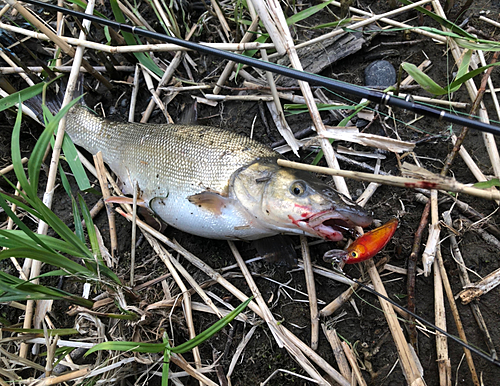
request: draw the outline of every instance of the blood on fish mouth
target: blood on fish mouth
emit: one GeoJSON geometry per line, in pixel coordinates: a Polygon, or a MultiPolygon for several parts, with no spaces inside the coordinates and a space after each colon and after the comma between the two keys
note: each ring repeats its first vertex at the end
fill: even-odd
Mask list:
{"type": "Polygon", "coordinates": [[[349,218],[334,210],[330,210],[313,215],[306,219],[302,220],[315,233],[319,236],[332,241],[338,241],[342,240],[345,234],[352,235],[353,231],[357,233],[353,228],[358,225],[349,218]]]}

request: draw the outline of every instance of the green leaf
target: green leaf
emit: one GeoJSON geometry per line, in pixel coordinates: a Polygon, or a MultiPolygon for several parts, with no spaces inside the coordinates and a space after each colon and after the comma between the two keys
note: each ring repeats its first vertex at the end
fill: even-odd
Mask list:
{"type": "MultiPolygon", "coordinates": [[[[79,335],[79,331],[73,328],[67,328],[65,329],[47,329],[47,333],[51,336],[55,336],[57,335],[61,336],[72,335],[79,335]]],[[[42,329],[15,328],[2,328],[3,331],[28,334],[36,334],[44,336],[44,330],[42,329]]]]}
{"type": "Polygon", "coordinates": [[[440,86],[435,82],[427,75],[416,66],[413,64],[405,62],[401,64],[402,68],[422,87],[427,91],[435,95],[444,95],[448,91],[440,86]]]}
{"type": "Polygon", "coordinates": [[[313,29],[331,28],[340,27],[350,23],[352,20],[352,18],[346,18],[348,19],[344,19],[329,23],[323,24],[318,25],[313,27],[313,29]]]}
{"type": "Polygon", "coordinates": [[[97,256],[99,262],[102,262],[102,257],[100,251],[99,244],[97,238],[97,236],[92,218],[83,198],[79,193],[78,196],[78,200],[86,225],[88,235],[92,250],[94,255],[97,256]]]}
{"type": "Polygon", "coordinates": [[[475,188],[482,189],[486,189],[494,187],[500,187],[500,180],[497,178],[490,179],[492,180],[478,182],[473,185],[475,188]]]}
{"type": "Polygon", "coordinates": [[[18,92],[12,94],[4,98],[0,98],[0,112],[14,106],[20,102],[23,102],[37,95],[42,92],[44,86],[48,85],[57,80],[61,78],[64,75],[60,75],[47,83],[39,83],[33,86],[24,89],[18,92]]]}
{"type": "MultiPolygon", "coordinates": [[[[87,3],[81,0],[68,0],[68,2],[78,5],[80,8],[85,9],[87,8],[87,3]]],[[[107,17],[98,11],[94,9],[93,14],[95,15],[105,19],[109,19],[107,17]]]]}
{"type": "Polygon", "coordinates": [[[322,3],[309,7],[307,7],[303,10],[293,15],[286,20],[288,26],[290,26],[305,19],[306,19],[320,11],[327,6],[331,4],[333,0],[329,0],[329,1],[322,3]]]}
{"type": "Polygon", "coordinates": [[[223,318],[219,320],[210,327],[192,339],[178,346],[171,347],[171,352],[177,353],[181,354],[191,350],[200,344],[214,335],[227,325],[240,313],[246,308],[251,301],[252,301],[253,297],[249,297],[245,302],[241,304],[227,315],[223,318]]]}
{"type": "Polygon", "coordinates": [[[107,342],[99,343],[87,351],[84,356],[87,356],[94,352],[101,350],[124,351],[129,352],[152,353],[158,353],[163,352],[167,344],[163,343],[144,343],[136,342],[114,341],[109,341],[107,342]]]}

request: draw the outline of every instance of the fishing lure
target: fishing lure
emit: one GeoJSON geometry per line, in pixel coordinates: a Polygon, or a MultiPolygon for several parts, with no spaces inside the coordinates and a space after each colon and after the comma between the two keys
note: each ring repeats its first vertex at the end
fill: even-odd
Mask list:
{"type": "Polygon", "coordinates": [[[398,221],[395,217],[380,227],[366,233],[357,239],[345,250],[340,250],[336,249],[326,252],[323,257],[325,261],[334,263],[343,262],[346,264],[358,263],[369,259],[376,255],[379,251],[383,249],[388,242],[392,237],[396,230],[398,225],[398,221]]]}

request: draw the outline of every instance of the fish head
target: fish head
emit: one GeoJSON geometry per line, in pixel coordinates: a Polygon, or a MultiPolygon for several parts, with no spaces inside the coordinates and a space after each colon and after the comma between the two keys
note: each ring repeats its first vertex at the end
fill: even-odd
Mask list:
{"type": "Polygon", "coordinates": [[[277,165],[276,160],[259,160],[235,173],[230,184],[231,193],[257,221],[279,232],[301,234],[336,241],[342,240],[344,233],[348,232],[357,226],[365,227],[371,224],[372,218],[369,213],[344,195],[330,187],[308,172],[286,168],[277,165]]]}

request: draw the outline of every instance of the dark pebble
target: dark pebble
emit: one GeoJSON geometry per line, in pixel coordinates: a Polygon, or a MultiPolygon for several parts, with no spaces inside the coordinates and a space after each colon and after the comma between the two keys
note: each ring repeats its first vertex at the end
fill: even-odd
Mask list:
{"type": "Polygon", "coordinates": [[[365,85],[368,86],[388,87],[394,85],[396,82],[396,73],[395,69],[391,63],[385,60],[378,60],[368,65],[365,70],[365,85]]]}

